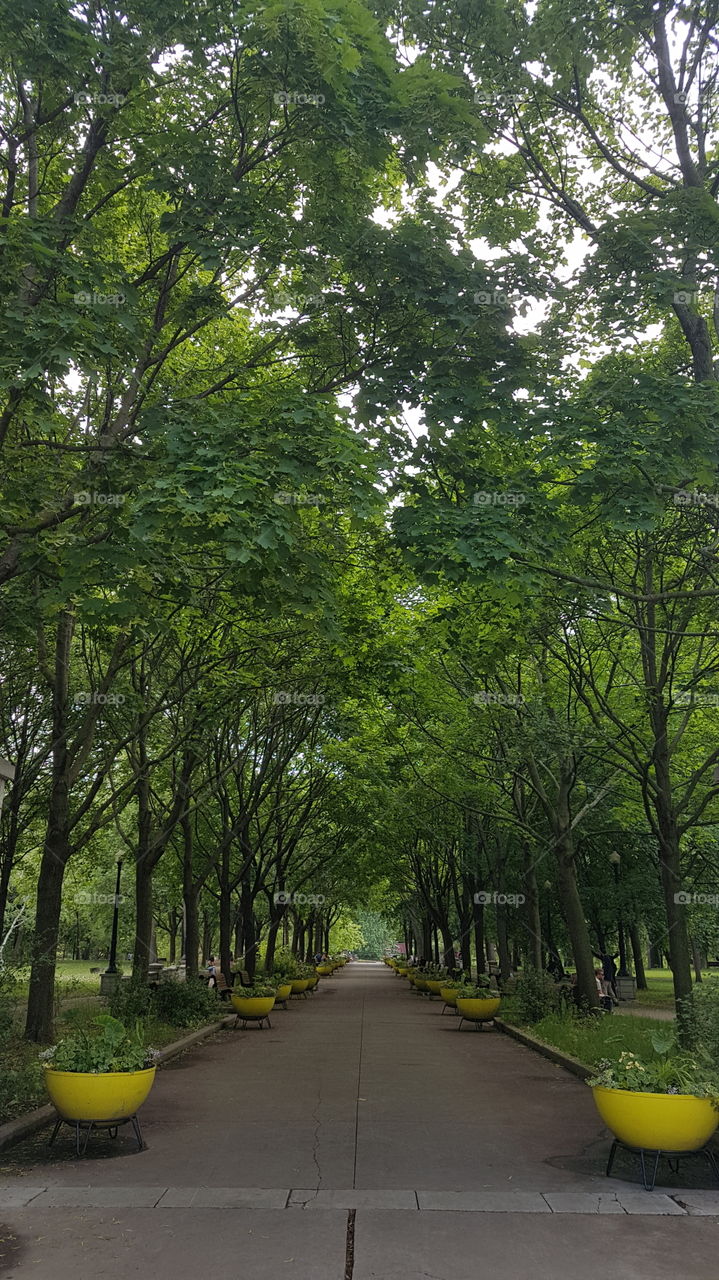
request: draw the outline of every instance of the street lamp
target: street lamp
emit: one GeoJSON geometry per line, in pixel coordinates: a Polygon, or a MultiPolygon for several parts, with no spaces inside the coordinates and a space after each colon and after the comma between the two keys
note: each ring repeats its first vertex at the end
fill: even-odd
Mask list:
{"type": "Polygon", "coordinates": [[[624,978],[630,977],[627,967],[625,937],[621,896],[620,877],[621,855],[616,850],[609,855],[609,861],[613,869],[617,901],[617,918],[619,953],[619,963],[618,978],[624,978]]]}
{"type": "Polygon", "coordinates": [[[16,772],[15,766],[4,758],[0,757],[0,814],[2,811],[3,802],[5,793],[6,783],[14,780],[16,772]]]}

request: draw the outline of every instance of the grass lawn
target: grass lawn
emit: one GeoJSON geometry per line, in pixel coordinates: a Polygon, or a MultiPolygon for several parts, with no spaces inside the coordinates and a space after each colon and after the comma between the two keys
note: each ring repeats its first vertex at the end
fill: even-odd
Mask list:
{"type": "Polygon", "coordinates": [[[634,1019],[611,1016],[580,1018],[570,1013],[549,1015],[526,1029],[545,1043],[554,1047],[576,1058],[590,1066],[595,1066],[603,1058],[616,1058],[623,1050],[630,1050],[643,1060],[653,1060],[658,1056],[652,1044],[651,1035],[655,1033],[666,1034],[668,1023],[648,1018],[634,1019]]]}

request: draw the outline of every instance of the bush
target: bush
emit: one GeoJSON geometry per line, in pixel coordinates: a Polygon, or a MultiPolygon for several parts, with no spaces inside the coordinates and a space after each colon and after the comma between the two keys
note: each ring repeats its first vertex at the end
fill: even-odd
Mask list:
{"type": "Polygon", "coordinates": [[[154,1019],[181,1028],[196,1026],[217,1020],[220,1010],[216,991],[197,981],[191,980],[182,983],[166,982],[153,986],[141,981],[122,982],[107,1002],[111,1013],[127,1025],[131,1025],[138,1020],[154,1019]]]}
{"type": "Polygon", "coordinates": [[[156,1017],[177,1027],[187,1027],[216,1021],[220,1013],[220,1003],[215,988],[209,989],[205,984],[191,980],[181,983],[169,982],[161,984],[153,990],[153,1007],[156,1017]]]}
{"type": "Polygon", "coordinates": [[[692,996],[681,1002],[682,1010],[682,1020],[688,1031],[691,1043],[710,1057],[714,1062],[719,1062],[719,979],[711,977],[694,986],[692,996]]]}
{"type": "Polygon", "coordinates": [[[556,985],[550,975],[536,969],[528,968],[517,981],[513,1002],[519,1022],[523,1024],[532,1024],[539,1021],[545,1016],[558,1010],[560,1006],[560,997],[556,985]]]}

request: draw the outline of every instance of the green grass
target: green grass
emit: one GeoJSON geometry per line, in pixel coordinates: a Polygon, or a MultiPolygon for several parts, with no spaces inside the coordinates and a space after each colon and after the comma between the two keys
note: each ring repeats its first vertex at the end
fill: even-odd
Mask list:
{"type": "Polygon", "coordinates": [[[590,1066],[595,1066],[603,1058],[615,1059],[624,1050],[632,1051],[641,1059],[647,1061],[654,1059],[658,1056],[652,1044],[651,1035],[657,1031],[666,1032],[666,1024],[649,1018],[637,1020],[612,1016],[594,1017],[580,1017],[568,1012],[560,1014],[550,1014],[526,1029],[544,1042],[576,1058],[590,1066]]]}

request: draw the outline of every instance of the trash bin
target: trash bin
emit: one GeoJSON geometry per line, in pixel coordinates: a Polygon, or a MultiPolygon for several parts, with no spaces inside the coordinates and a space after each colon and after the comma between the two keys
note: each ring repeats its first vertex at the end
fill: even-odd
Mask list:
{"type": "Polygon", "coordinates": [[[616,979],[617,993],[619,1000],[634,1000],[636,997],[636,981],[634,977],[630,976],[623,977],[619,976],[616,979]]]}

